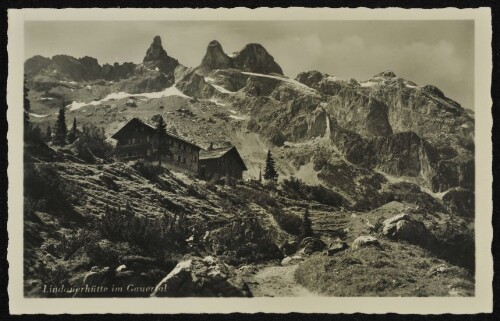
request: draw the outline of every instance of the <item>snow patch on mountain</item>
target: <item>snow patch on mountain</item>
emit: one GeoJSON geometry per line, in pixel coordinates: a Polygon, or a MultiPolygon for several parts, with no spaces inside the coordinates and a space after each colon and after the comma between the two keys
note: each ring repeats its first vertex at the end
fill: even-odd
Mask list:
{"type": "Polygon", "coordinates": [[[29,113],[30,116],[37,118],[44,118],[50,116],[48,115],[42,115],[34,113],[29,113]]]}
{"type": "Polygon", "coordinates": [[[234,94],[235,92],[230,91],[221,86],[213,84],[214,83],[210,83],[210,85],[220,92],[223,93],[230,94],[234,94]]]}
{"type": "Polygon", "coordinates": [[[185,98],[191,98],[183,93],[178,89],[174,86],[169,87],[162,91],[158,92],[147,93],[131,94],[124,92],[112,93],[108,95],[104,98],[100,100],[87,103],[84,102],[74,101],[66,107],[69,107],[71,112],[79,109],[85,106],[91,105],[96,106],[108,101],[112,99],[116,100],[121,99],[132,97],[144,97],[152,99],[156,99],[164,97],[173,96],[177,96],[185,98]]]}
{"type": "Polygon", "coordinates": [[[270,78],[283,81],[297,86],[301,88],[303,88],[313,92],[317,92],[314,89],[296,80],[288,78],[282,76],[278,76],[249,72],[242,72],[242,74],[250,75],[259,77],[270,78]]]}

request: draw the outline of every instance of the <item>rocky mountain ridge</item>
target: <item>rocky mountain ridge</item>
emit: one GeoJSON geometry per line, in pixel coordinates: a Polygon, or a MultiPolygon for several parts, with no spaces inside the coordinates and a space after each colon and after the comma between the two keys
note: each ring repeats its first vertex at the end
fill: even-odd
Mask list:
{"type": "MultiPolygon", "coordinates": [[[[139,100],[151,104],[173,99],[172,95],[185,99],[187,107],[196,115],[201,115],[204,107],[195,101],[211,102],[222,111],[214,113],[217,117],[225,114],[224,118],[238,128],[258,135],[273,149],[288,149],[279,152],[288,160],[283,162],[283,175],[298,175],[307,164],[319,158],[329,166],[313,166],[312,180],[330,186],[336,164],[343,163],[349,174],[357,167],[415,181],[437,194],[458,187],[472,191],[474,186],[474,115],[431,85],[420,86],[389,71],[382,72],[365,81],[345,80],[317,71],[302,72],[294,79],[284,76],[281,68],[260,44],[249,44],[237,53],[227,55],[218,41],[211,41],[199,66],[195,68],[185,67],[166,53],[157,35],[147,51],[142,64],[137,65],[130,63],[100,66],[94,58],[86,57],[78,59],[67,56],[55,56],[51,59],[38,56],[28,59],[25,64],[28,84],[39,97],[34,106],[44,110],[55,107],[57,100],[73,101],[72,110],[86,105],[90,108],[114,107],[116,103],[103,103],[130,94],[152,97],[139,100]],[[307,141],[319,148],[310,155],[305,157],[307,141]],[[326,145],[314,143],[319,138],[328,140],[326,145]]],[[[236,136],[230,126],[219,134],[226,139],[215,143],[230,142],[241,147],[246,138],[236,136]]],[[[245,156],[253,163],[254,153],[249,150],[245,156]]],[[[129,114],[131,110],[123,108],[122,113],[129,114]]],[[[50,116],[36,120],[42,121],[50,120],[50,116]]],[[[117,118],[105,121],[116,124],[117,118]]],[[[165,118],[174,120],[175,116],[170,114],[165,118]]],[[[353,189],[349,194],[354,198],[356,193],[353,189]]]]}

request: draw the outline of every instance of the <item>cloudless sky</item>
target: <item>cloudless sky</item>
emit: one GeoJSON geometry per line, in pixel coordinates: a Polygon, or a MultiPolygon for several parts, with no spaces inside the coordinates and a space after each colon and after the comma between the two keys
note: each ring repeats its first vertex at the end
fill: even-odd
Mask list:
{"type": "Polygon", "coordinates": [[[26,21],[25,26],[25,59],[38,55],[49,57],[58,54],[65,54],[77,57],[90,56],[98,59],[99,64],[128,61],[136,63],[141,62],[155,34],[161,36],[164,49],[182,64],[191,67],[199,65],[209,42],[215,39],[221,43],[225,52],[229,53],[240,50],[245,44],[253,42],[262,44],[282,68],[286,75],[294,78],[300,71],[317,70],[345,79],[367,80],[380,71],[391,70],[399,76],[415,82],[420,85],[433,84],[443,90],[446,95],[473,110],[474,92],[474,21],[415,21],[201,21],[108,21],[26,21]]]}

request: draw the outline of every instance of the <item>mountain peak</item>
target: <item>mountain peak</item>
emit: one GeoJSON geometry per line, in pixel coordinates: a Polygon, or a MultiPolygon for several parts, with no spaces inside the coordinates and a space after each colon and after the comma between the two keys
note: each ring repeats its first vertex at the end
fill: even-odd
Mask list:
{"type": "Polygon", "coordinates": [[[158,60],[168,56],[167,53],[162,46],[161,36],[155,36],[152,43],[147,51],[145,56],[143,60],[143,62],[158,60]]]}
{"type": "Polygon", "coordinates": [[[261,44],[255,43],[250,43],[244,46],[243,50],[229,56],[224,52],[221,44],[217,40],[213,40],[208,44],[206,53],[199,67],[203,71],[208,71],[218,69],[236,68],[244,71],[267,74],[273,73],[284,74],[281,68],[274,60],[274,59],[261,44]]]}
{"type": "Polygon", "coordinates": [[[272,73],[283,74],[281,67],[274,61],[274,57],[270,55],[267,51],[261,44],[255,43],[251,43],[246,45],[237,55],[235,58],[236,63],[241,69],[253,72],[260,73],[272,73]]]}
{"type": "Polygon", "coordinates": [[[393,71],[387,70],[385,71],[383,71],[375,75],[374,77],[393,78],[397,76],[396,75],[393,71]]]}
{"type": "Polygon", "coordinates": [[[204,69],[212,70],[215,69],[223,69],[232,67],[233,63],[231,58],[225,54],[221,45],[217,40],[212,40],[207,47],[206,53],[202,60],[200,67],[204,69]]]}
{"type": "Polygon", "coordinates": [[[145,56],[143,62],[147,67],[153,69],[158,68],[159,71],[170,74],[180,64],[177,60],[169,56],[162,46],[162,42],[161,37],[157,35],[154,38],[152,43],[147,51],[145,56]]]}

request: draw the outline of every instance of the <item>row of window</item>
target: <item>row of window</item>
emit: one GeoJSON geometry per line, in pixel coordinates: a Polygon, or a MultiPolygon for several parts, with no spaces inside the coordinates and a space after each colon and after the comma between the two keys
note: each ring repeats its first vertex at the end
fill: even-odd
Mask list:
{"type": "Polygon", "coordinates": [[[143,155],[141,152],[137,151],[130,151],[132,152],[128,152],[124,153],[125,158],[126,157],[130,157],[141,156],[143,155]]]}
{"type": "MultiPolygon", "coordinates": [[[[181,150],[191,152],[191,146],[187,144],[181,142],[174,139],[168,139],[167,141],[169,145],[176,147],[181,150]]],[[[138,144],[148,142],[149,142],[151,137],[147,136],[145,137],[133,138],[129,138],[127,142],[129,144],[138,144]]]]}
{"type": "Polygon", "coordinates": [[[145,137],[133,138],[128,139],[128,144],[132,144],[148,142],[150,141],[150,137],[148,136],[145,137]]]}

